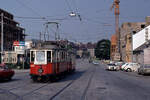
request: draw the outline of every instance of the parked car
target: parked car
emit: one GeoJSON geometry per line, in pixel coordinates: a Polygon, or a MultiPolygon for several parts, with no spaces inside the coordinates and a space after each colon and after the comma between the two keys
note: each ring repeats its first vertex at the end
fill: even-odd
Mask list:
{"type": "Polygon", "coordinates": [[[130,63],[127,63],[123,64],[120,68],[121,70],[125,70],[123,69],[130,63]]]}
{"type": "Polygon", "coordinates": [[[121,66],[126,63],[122,62],[116,62],[115,64],[120,70],[121,68],[121,66]]]}
{"type": "Polygon", "coordinates": [[[0,80],[7,80],[5,79],[10,80],[11,80],[11,79],[15,73],[14,70],[11,69],[7,67],[8,66],[4,64],[0,64],[0,80]]]}
{"type": "Polygon", "coordinates": [[[99,61],[97,60],[93,60],[92,64],[93,63],[95,65],[99,65],[99,61]]]}
{"type": "Polygon", "coordinates": [[[138,71],[138,68],[140,68],[140,64],[136,63],[130,63],[124,67],[124,70],[128,72],[137,71],[138,71]]]}
{"type": "Polygon", "coordinates": [[[109,61],[109,64],[114,64],[116,62],[113,61],[109,61]]]}
{"type": "Polygon", "coordinates": [[[114,64],[108,64],[107,68],[105,69],[112,71],[116,71],[120,69],[114,64]]]}
{"type": "Polygon", "coordinates": [[[91,62],[95,65],[99,65],[99,63],[100,62],[96,61],[91,62]]]}
{"type": "Polygon", "coordinates": [[[139,68],[138,69],[138,74],[147,75],[145,74],[150,74],[150,65],[143,65],[139,68]]]}

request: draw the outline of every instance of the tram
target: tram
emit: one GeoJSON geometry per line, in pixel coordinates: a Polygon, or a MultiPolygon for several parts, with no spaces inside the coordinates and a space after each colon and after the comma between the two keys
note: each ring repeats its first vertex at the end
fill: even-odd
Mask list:
{"type": "Polygon", "coordinates": [[[67,73],[70,73],[75,71],[75,55],[72,53],[56,44],[50,45],[43,46],[39,48],[35,48],[30,50],[30,75],[32,80],[35,81],[48,81],[52,79],[57,77],[61,77],[61,75],[63,75],[67,73]]]}

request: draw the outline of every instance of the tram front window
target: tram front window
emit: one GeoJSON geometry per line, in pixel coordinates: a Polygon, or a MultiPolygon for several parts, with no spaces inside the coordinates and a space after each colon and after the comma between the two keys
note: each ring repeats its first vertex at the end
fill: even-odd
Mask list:
{"type": "Polygon", "coordinates": [[[46,60],[45,57],[45,51],[37,51],[36,54],[36,63],[39,64],[44,64],[46,60]]]}

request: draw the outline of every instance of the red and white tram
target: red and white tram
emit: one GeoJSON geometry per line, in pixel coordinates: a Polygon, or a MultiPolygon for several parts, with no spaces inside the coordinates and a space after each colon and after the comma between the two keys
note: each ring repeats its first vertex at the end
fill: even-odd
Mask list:
{"type": "Polygon", "coordinates": [[[75,55],[73,53],[69,52],[65,49],[63,49],[57,46],[52,46],[54,47],[44,48],[46,47],[38,48],[30,50],[30,75],[33,80],[33,81],[37,81],[38,79],[38,81],[42,80],[43,81],[47,81],[53,79],[55,77],[63,75],[65,73],[69,73],[75,71],[75,55]]]}

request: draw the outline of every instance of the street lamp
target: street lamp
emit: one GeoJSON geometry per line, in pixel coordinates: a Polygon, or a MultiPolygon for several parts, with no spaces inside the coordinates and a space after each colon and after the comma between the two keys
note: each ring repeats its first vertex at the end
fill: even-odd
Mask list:
{"type": "Polygon", "coordinates": [[[72,11],[69,15],[69,16],[74,17],[77,15],[73,12],[72,11]]]}
{"type": "Polygon", "coordinates": [[[71,12],[69,15],[71,17],[76,17],[77,16],[81,22],[82,20],[81,15],[78,13],[71,12]]]}

